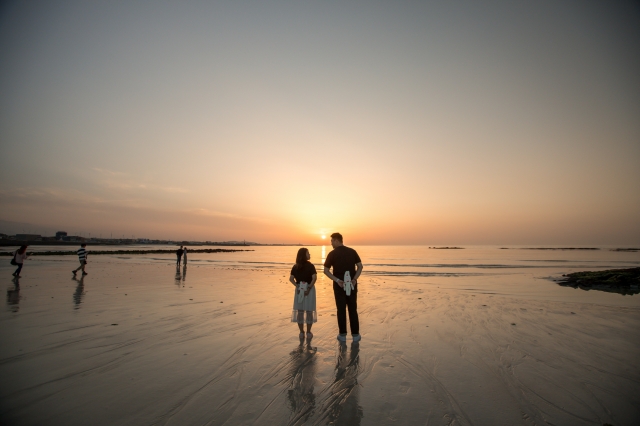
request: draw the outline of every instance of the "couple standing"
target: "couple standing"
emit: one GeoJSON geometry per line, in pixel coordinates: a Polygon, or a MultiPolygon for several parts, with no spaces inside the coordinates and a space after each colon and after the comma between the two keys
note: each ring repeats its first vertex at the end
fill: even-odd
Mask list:
{"type": "MultiPolygon", "coordinates": [[[[354,249],[344,246],[342,234],[335,233],[330,236],[333,250],[328,254],[324,264],[324,274],[333,281],[333,288],[337,311],[337,316],[339,331],[338,340],[342,342],[346,341],[347,333],[347,309],[349,316],[349,320],[353,341],[357,342],[361,340],[359,332],[359,322],[357,310],[357,281],[363,269],[360,257],[354,249]]],[[[313,323],[317,322],[315,285],[317,278],[316,270],[313,264],[309,262],[310,256],[308,249],[302,247],[298,252],[296,263],[291,270],[290,281],[296,288],[292,318],[292,322],[297,322],[300,330],[300,339],[304,338],[304,323],[307,325],[306,339],[312,339],[311,327],[313,323]]]]}
{"type": "Polygon", "coordinates": [[[175,266],[180,267],[182,259],[184,259],[184,265],[186,268],[187,260],[187,247],[183,247],[182,244],[178,250],[176,250],[177,260],[177,265],[175,266]]]}

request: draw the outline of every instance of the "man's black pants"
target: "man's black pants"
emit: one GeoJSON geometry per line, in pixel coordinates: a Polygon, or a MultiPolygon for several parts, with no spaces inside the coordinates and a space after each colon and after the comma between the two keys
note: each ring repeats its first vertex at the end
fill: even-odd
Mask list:
{"type": "Polygon", "coordinates": [[[350,327],[352,334],[359,334],[359,322],[357,310],[357,291],[352,290],[350,296],[347,296],[345,290],[341,288],[335,283],[334,283],[333,287],[336,304],[338,325],[340,334],[347,334],[347,325],[346,310],[348,309],[350,327]]]}

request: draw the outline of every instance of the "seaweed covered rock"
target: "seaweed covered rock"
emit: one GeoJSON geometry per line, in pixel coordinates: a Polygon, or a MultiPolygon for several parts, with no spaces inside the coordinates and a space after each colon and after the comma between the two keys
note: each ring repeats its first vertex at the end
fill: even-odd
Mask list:
{"type": "Polygon", "coordinates": [[[563,275],[563,278],[557,281],[560,285],[587,290],[597,290],[627,294],[636,294],[640,293],[640,268],[630,268],[628,269],[619,269],[600,271],[591,271],[577,272],[563,275]]]}

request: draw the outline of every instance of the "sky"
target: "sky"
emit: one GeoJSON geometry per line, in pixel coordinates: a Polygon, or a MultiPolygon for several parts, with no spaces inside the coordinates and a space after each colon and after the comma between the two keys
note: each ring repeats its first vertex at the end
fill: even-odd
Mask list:
{"type": "Polygon", "coordinates": [[[30,232],[51,235],[60,229],[76,235],[198,240],[320,244],[322,235],[341,231],[347,244],[640,244],[640,6],[635,1],[235,1],[4,1],[0,7],[0,233],[30,232]]]}

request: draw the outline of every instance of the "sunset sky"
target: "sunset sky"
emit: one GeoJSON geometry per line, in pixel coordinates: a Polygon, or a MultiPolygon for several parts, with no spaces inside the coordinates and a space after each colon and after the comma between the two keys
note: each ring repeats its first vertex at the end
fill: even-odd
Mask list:
{"type": "Polygon", "coordinates": [[[504,1],[358,1],[184,1],[166,2],[8,1],[0,7],[0,233],[30,232],[50,235],[60,229],[72,234],[180,239],[320,243],[320,235],[340,230],[349,244],[640,244],[640,7],[635,1],[504,1]]]}

